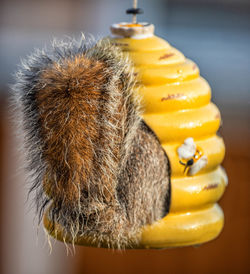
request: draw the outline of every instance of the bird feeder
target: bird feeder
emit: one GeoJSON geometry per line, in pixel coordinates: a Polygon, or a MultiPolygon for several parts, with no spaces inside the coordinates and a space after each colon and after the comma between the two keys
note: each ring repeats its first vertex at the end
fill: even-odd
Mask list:
{"type": "MultiPolygon", "coordinates": [[[[139,92],[142,98],[142,103],[144,111],[143,118],[147,124],[157,135],[170,161],[171,167],[171,187],[172,191],[170,213],[165,217],[152,225],[143,228],[141,242],[136,248],[161,248],[176,247],[201,244],[217,237],[222,230],[224,221],[223,211],[217,203],[223,194],[227,183],[227,177],[223,169],[220,165],[224,158],[225,150],[223,139],[217,133],[221,123],[221,117],[218,108],[211,101],[211,89],[207,81],[200,76],[199,69],[195,63],[187,58],[179,51],[173,47],[166,41],[154,35],[154,25],[146,23],[137,23],[135,17],[132,23],[119,23],[111,26],[112,42],[123,50],[124,54],[129,56],[133,63],[140,83],[139,92]]],[[[91,245],[91,239],[78,237],[75,244],[91,245]]],[[[58,224],[53,236],[62,240],[62,232],[58,224]]],[[[128,12],[134,15],[142,11],[135,7],[128,12]]],[[[49,227],[50,223],[45,214],[44,222],[45,227],[49,227]]]]}

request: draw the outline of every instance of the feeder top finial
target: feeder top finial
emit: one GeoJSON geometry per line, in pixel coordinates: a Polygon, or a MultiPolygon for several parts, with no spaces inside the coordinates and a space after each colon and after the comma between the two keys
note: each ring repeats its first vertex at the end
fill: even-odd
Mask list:
{"type": "Polygon", "coordinates": [[[155,25],[144,22],[137,22],[137,14],[142,14],[143,10],[137,7],[137,0],[133,0],[133,8],[128,9],[126,12],[128,14],[132,14],[132,22],[122,22],[117,24],[113,24],[111,27],[111,31],[113,35],[120,37],[131,38],[146,38],[152,36],[154,33],[154,26],[155,25]]]}

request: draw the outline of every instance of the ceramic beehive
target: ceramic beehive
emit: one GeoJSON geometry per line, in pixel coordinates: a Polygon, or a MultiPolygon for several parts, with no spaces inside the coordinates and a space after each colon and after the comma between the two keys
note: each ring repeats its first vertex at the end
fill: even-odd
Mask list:
{"type": "Polygon", "coordinates": [[[206,80],[200,76],[198,65],[186,58],[181,52],[174,48],[167,42],[153,34],[154,29],[153,25],[145,24],[125,24],[114,24],[111,29],[114,35],[119,36],[114,38],[114,43],[120,46],[125,54],[129,55],[132,60],[141,83],[139,92],[143,99],[144,113],[143,117],[146,122],[154,131],[158,137],[169,158],[171,165],[172,196],[170,214],[155,224],[144,229],[141,245],[145,247],[167,247],[191,245],[199,244],[208,241],[217,237],[223,226],[223,212],[217,203],[224,191],[227,181],[226,174],[220,165],[223,160],[225,152],[224,142],[216,133],[220,126],[221,120],[219,109],[211,102],[211,89],[206,80]],[[195,176],[190,176],[186,173],[178,155],[177,150],[189,136],[193,138],[195,143],[203,152],[207,160],[206,164],[195,176]]]}

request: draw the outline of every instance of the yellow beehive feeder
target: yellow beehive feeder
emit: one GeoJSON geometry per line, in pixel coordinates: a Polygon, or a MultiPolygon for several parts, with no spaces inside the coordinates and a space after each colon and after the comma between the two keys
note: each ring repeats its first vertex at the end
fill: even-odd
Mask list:
{"type": "MultiPolygon", "coordinates": [[[[141,242],[138,248],[163,248],[201,244],[217,237],[222,229],[224,221],[223,212],[217,203],[224,191],[227,183],[226,174],[220,165],[224,158],[225,150],[222,138],[216,135],[221,120],[219,110],[211,101],[211,89],[206,80],[200,76],[198,67],[193,61],[186,59],[184,55],[167,42],[153,34],[154,26],[149,24],[132,24],[122,23],[111,26],[112,33],[117,37],[112,38],[112,42],[121,47],[125,54],[129,55],[134,64],[136,72],[142,84],[139,90],[143,100],[144,112],[143,118],[156,134],[167,154],[171,165],[171,184],[172,192],[170,213],[161,220],[150,226],[143,228],[141,242]],[[184,167],[180,163],[177,151],[187,137],[193,137],[197,147],[201,148],[207,159],[207,164],[195,176],[188,176],[184,171],[184,167]]],[[[91,240],[80,237],[76,239],[76,244],[85,245],[92,245],[91,240]]],[[[57,225],[54,231],[56,239],[62,240],[61,226],[57,225]]],[[[50,223],[45,214],[44,223],[45,227],[49,227],[50,223]]]]}

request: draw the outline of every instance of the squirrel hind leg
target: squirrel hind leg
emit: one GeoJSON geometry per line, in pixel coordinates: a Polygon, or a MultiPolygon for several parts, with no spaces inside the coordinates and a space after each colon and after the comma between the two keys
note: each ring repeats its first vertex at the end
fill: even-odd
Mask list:
{"type": "Polygon", "coordinates": [[[93,226],[89,226],[87,230],[83,231],[83,235],[90,236],[99,246],[123,249],[129,247],[137,246],[140,242],[142,227],[151,224],[165,216],[168,211],[171,193],[170,178],[170,167],[168,158],[154,132],[142,121],[141,122],[131,144],[129,154],[125,164],[118,177],[116,191],[116,201],[105,205],[104,209],[98,212],[99,226],[96,222],[96,217],[93,218],[93,226]]]}
{"type": "Polygon", "coordinates": [[[134,231],[140,231],[142,226],[151,224],[165,216],[169,210],[171,194],[170,173],[170,165],[167,156],[154,132],[142,121],[133,142],[131,152],[125,167],[120,176],[117,190],[120,203],[126,208],[126,213],[134,231]]]}

